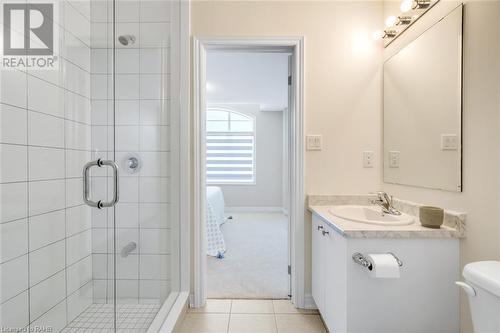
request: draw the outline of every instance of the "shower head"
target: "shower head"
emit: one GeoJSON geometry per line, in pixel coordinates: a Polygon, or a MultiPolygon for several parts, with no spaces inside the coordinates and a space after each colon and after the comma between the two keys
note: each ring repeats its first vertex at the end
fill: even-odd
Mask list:
{"type": "Polygon", "coordinates": [[[131,35],[122,35],[118,37],[119,42],[123,45],[125,46],[134,44],[136,39],[135,36],[131,35]]]}

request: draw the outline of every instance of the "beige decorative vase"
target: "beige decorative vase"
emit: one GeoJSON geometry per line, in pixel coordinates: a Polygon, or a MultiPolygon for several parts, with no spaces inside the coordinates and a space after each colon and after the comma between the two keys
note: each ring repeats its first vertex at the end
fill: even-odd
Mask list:
{"type": "Polygon", "coordinates": [[[444,211],[442,208],[429,206],[421,206],[419,209],[419,215],[421,224],[425,227],[439,229],[443,223],[444,217],[444,211]]]}

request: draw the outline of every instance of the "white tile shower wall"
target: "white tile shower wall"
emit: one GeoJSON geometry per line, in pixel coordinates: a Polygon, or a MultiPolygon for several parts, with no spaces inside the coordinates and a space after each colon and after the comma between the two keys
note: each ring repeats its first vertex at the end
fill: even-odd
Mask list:
{"type": "Polygon", "coordinates": [[[81,169],[85,161],[89,160],[91,152],[90,137],[90,1],[60,1],[58,5],[61,17],[56,20],[60,26],[59,42],[60,46],[60,68],[56,70],[2,70],[0,103],[1,207],[0,235],[1,239],[0,266],[1,285],[0,302],[0,327],[24,328],[33,325],[53,327],[53,332],[58,332],[92,303],[91,211],[81,201],[81,169]]]}
{"type": "MultiPolygon", "coordinates": [[[[92,22],[91,33],[91,93],[92,111],[91,115],[93,156],[114,158],[120,166],[120,201],[116,207],[116,215],[95,211],[92,217],[92,266],[95,302],[110,302],[113,297],[113,259],[116,261],[116,294],[118,303],[158,303],[163,301],[170,291],[171,269],[171,234],[169,189],[170,151],[169,139],[170,133],[169,111],[170,81],[170,27],[171,1],[117,1],[116,6],[116,35],[134,35],[135,43],[123,46],[116,39],[114,91],[116,99],[113,105],[113,61],[112,41],[109,37],[112,26],[107,24],[101,2],[91,2],[92,22]],[[130,154],[137,154],[142,162],[138,173],[127,173],[125,161],[130,154]],[[123,247],[133,242],[138,246],[125,258],[120,253],[123,247]],[[117,230],[115,235],[112,226],[115,221],[117,230]]],[[[110,185],[105,186],[108,173],[93,173],[94,194],[102,198],[109,197],[110,185]]]]}

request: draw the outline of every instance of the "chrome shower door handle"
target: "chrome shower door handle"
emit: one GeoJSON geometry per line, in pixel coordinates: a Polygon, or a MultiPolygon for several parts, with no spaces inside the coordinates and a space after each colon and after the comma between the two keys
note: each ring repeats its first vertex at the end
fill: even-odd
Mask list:
{"type": "Polygon", "coordinates": [[[93,201],[91,198],[91,192],[92,192],[91,188],[90,169],[94,166],[99,166],[99,160],[95,160],[97,161],[92,161],[85,164],[83,170],[83,200],[85,204],[92,207],[101,208],[100,205],[100,201],[93,201]]]}
{"type": "Polygon", "coordinates": [[[119,200],[119,175],[118,166],[114,161],[110,160],[100,160],[99,158],[98,162],[100,162],[100,166],[109,166],[112,168],[113,172],[113,196],[111,201],[107,202],[101,202],[101,207],[98,208],[107,207],[111,207],[115,205],[119,200]]]}
{"type": "Polygon", "coordinates": [[[108,160],[103,160],[99,159],[97,160],[86,163],[83,169],[83,199],[86,204],[92,207],[100,208],[110,207],[114,206],[119,200],[119,178],[118,165],[114,161],[108,160]],[[90,169],[95,166],[101,167],[106,166],[110,166],[113,170],[113,195],[112,200],[108,202],[104,202],[101,200],[96,201],[92,200],[91,195],[91,188],[90,169]]]}

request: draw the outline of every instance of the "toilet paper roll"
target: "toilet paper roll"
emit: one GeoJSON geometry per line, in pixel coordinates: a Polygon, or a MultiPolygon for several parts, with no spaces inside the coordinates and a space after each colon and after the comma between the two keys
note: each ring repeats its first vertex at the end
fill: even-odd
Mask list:
{"type": "Polygon", "coordinates": [[[372,263],[372,269],[369,273],[369,276],[373,278],[400,278],[400,268],[396,259],[393,255],[389,254],[369,254],[365,257],[372,263]]]}

